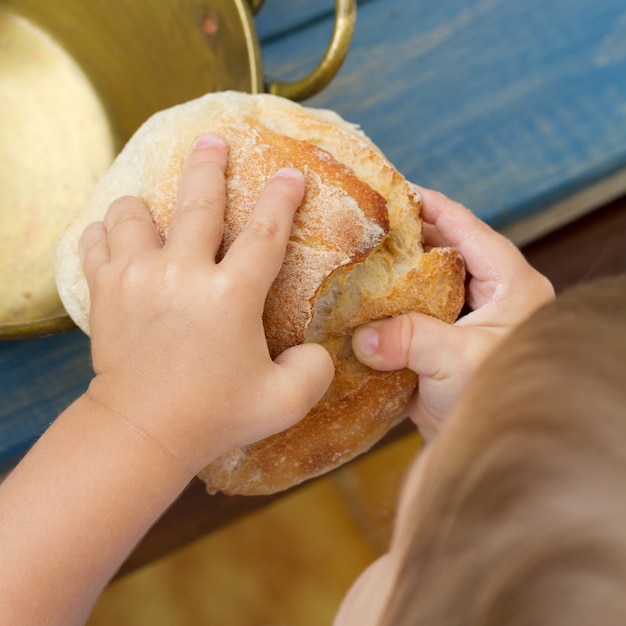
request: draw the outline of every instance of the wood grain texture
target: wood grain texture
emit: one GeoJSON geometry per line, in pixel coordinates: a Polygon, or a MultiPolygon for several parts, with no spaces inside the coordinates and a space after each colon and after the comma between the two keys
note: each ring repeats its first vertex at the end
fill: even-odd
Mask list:
{"type": "Polygon", "coordinates": [[[557,292],[572,286],[598,278],[626,273],[626,196],[540,239],[521,248],[529,263],[550,279],[557,292]]]}
{"type": "Polygon", "coordinates": [[[21,457],[57,416],[77,397],[85,390],[93,374],[90,361],[88,338],[78,331],[58,336],[22,341],[0,343],[0,472],[9,469],[21,457]]]}
{"type": "MultiPolygon", "coordinates": [[[[350,121],[358,122],[409,179],[441,190],[471,207],[481,217],[500,229],[626,167],[626,5],[620,0],[530,0],[524,3],[507,0],[443,0],[434,4],[425,0],[387,0],[360,4],[352,49],[340,73],[328,88],[307,103],[335,109],[350,121]]],[[[328,36],[330,24],[316,23],[309,29],[272,41],[264,48],[265,70],[273,76],[294,77],[305,75],[319,55],[320,42],[328,36]]]]}
{"type": "Polygon", "coordinates": [[[262,45],[282,35],[305,29],[312,23],[327,18],[334,10],[335,0],[265,0],[261,9],[255,17],[255,25],[259,39],[262,45]]]}

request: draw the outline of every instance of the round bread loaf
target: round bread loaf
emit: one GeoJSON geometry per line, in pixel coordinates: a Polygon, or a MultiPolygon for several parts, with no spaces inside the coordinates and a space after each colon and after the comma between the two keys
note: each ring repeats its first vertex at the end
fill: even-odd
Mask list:
{"type": "Polygon", "coordinates": [[[305,175],[305,197],[297,213],[282,268],[268,295],[263,320],[270,353],[274,357],[288,347],[308,341],[320,343],[331,353],[337,372],[327,393],[302,421],[284,432],[244,448],[233,450],[209,465],[200,475],[210,492],[253,495],[275,493],[333,469],[368,449],[403,417],[403,410],[418,380],[411,371],[376,372],[360,364],[351,352],[352,329],[365,322],[411,311],[421,311],[450,323],[456,319],[464,300],[464,263],[456,250],[448,248],[423,249],[419,195],[361,131],[332,112],[304,107],[277,96],[223,92],[213,93],[153,115],[130,140],[58,241],[56,268],[58,290],[67,311],[81,329],[89,333],[89,293],[76,247],[83,229],[93,221],[102,219],[110,204],[121,195],[139,195],[148,206],[162,239],[167,237],[169,223],[176,206],[176,192],[189,146],[198,134],[209,131],[224,137],[229,149],[225,227],[220,256],[224,254],[245,223],[265,182],[282,166],[298,167],[305,175]]]}

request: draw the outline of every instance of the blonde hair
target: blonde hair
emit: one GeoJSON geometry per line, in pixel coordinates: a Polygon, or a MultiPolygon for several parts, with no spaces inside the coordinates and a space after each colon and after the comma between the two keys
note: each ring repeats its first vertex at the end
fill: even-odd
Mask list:
{"type": "Polygon", "coordinates": [[[623,626],[626,622],[626,275],[575,288],[564,293],[511,334],[480,370],[447,423],[431,451],[420,488],[413,501],[414,531],[409,539],[395,590],[390,598],[382,624],[386,626],[511,626],[576,625],[623,626]]]}

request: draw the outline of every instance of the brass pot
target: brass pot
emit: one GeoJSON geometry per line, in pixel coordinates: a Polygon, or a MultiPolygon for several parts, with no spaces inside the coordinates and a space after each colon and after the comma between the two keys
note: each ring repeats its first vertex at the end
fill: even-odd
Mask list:
{"type": "Polygon", "coordinates": [[[298,100],[316,94],[333,78],[348,51],[356,14],[356,0],[336,0],[336,19],[334,33],[322,61],[308,77],[292,83],[270,82],[264,85],[260,51],[252,16],[261,6],[262,0],[7,0],[0,0],[0,124],[2,128],[0,147],[0,339],[20,339],[65,331],[74,327],[59,301],[54,279],[53,250],[60,231],[79,208],[83,200],[139,125],[155,112],[213,91],[229,89],[251,92],[265,91],[298,100]]]}

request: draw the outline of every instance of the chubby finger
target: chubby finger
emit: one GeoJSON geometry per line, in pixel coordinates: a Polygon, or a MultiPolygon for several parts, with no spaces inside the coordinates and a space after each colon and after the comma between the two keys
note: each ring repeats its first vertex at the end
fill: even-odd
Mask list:
{"type": "Polygon", "coordinates": [[[293,168],[283,168],[269,180],[260,194],[255,208],[251,214],[246,225],[230,247],[222,263],[237,276],[245,276],[251,284],[266,292],[276,277],[282,265],[293,222],[293,218],[303,198],[305,185],[303,173],[293,168]]]}
{"type": "Polygon", "coordinates": [[[425,221],[424,220],[422,226],[423,232],[423,236],[424,242],[427,246],[436,247],[446,247],[450,245],[439,232],[434,225],[430,224],[425,221]]]}
{"type": "MultiPolygon", "coordinates": [[[[523,256],[510,240],[494,230],[464,206],[433,190],[417,187],[424,200],[422,215],[424,221],[435,228],[439,237],[438,246],[443,244],[457,248],[463,256],[469,273],[478,280],[490,280],[503,273],[512,274],[523,260],[523,256]]],[[[431,231],[431,239],[435,236],[431,231]]]]}
{"type": "MultiPolygon", "coordinates": [[[[425,224],[425,237],[431,241],[431,245],[446,245],[456,247],[463,256],[470,279],[467,301],[471,309],[478,309],[488,303],[497,303],[510,323],[518,322],[538,306],[550,300],[555,294],[549,281],[528,264],[521,251],[508,239],[494,230],[462,205],[433,190],[416,187],[424,200],[422,213],[425,224]]],[[[485,315],[492,315],[489,310],[485,315]]]]}
{"type": "Polygon", "coordinates": [[[330,355],[320,344],[307,343],[287,349],[274,360],[279,367],[279,379],[273,387],[273,405],[280,408],[281,420],[284,420],[283,429],[288,427],[301,420],[321,398],[328,388],[334,376],[334,365],[330,355]]]}
{"type": "Polygon", "coordinates": [[[78,250],[88,284],[92,284],[94,275],[99,267],[110,260],[110,254],[107,239],[107,233],[103,222],[94,222],[86,227],[79,240],[78,246],[78,250]]]}
{"type": "Polygon", "coordinates": [[[178,254],[189,254],[193,256],[202,256],[209,255],[214,258],[222,239],[225,204],[225,172],[227,164],[227,148],[225,142],[218,136],[207,134],[197,138],[187,158],[183,171],[178,191],[177,208],[170,223],[166,247],[178,254]]]}
{"type": "Polygon", "coordinates": [[[373,369],[384,371],[390,371],[408,368],[420,375],[436,378],[443,378],[458,365],[459,356],[466,350],[466,335],[457,328],[434,318],[420,313],[410,313],[396,317],[371,323],[360,327],[355,330],[352,341],[353,350],[358,360],[373,369]]]}
{"type": "Polygon", "coordinates": [[[149,212],[146,206],[142,200],[133,196],[124,196],[113,202],[105,215],[103,223],[107,233],[107,239],[111,258],[129,257],[134,254],[161,247],[161,240],[156,230],[149,212]]]}

